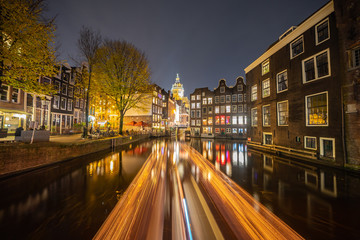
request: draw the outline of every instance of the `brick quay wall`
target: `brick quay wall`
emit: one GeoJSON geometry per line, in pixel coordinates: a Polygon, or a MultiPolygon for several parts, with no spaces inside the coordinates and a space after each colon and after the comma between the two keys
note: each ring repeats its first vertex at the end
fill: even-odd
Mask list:
{"type": "Polygon", "coordinates": [[[15,143],[0,145],[0,178],[1,178],[42,167],[59,162],[69,160],[78,157],[97,152],[121,145],[138,141],[149,138],[149,135],[135,135],[137,136],[132,136],[113,138],[101,139],[89,141],[84,141],[69,143],[46,142],[29,144],[19,143],[21,144],[15,143]]]}

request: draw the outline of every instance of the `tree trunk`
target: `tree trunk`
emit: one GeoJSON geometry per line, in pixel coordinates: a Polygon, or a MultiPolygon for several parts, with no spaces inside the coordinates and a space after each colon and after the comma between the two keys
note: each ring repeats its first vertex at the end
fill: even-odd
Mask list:
{"type": "Polygon", "coordinates": [[[83,138],[86,138],[88,135],[89,116],[89,94],[91,83],[91,75],[92,71],[90,66],[89,69],[89,78],[88,87],[86,93],[86,102],[85,119],[85,125],[83,133],[83,138]]]}
{"type": "Polygon", "coordinates": [[[120,112],[120,119],[119,130],[119,134],[121,134],[122,136],[123,132],[123,122],[124,114],[121,114],[120,112]]]}

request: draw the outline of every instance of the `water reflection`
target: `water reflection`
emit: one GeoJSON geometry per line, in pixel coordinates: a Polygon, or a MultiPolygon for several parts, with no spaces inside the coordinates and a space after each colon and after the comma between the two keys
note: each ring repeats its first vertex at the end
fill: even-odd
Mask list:
{"type": "Polygon", "coordinates": [[[152,150],[152,141],[147,143],[125,146],[118,151],[110,153],[100,153],[80,158],[70,162],[63,163],[22,175],[0,181],[0,225],[1,239],[23,239],[27,238],[46,239],[71,239],[91,239],[117,202],[123,192],[131,182],[152,150]]]}
{"type": "Polygon", "coordinates": [[[358,219],[360,212],[358,205],[360,198],[360,178],[338,170],[313,165],[288,158],[284,158],[249,149],[244,142],[236,141],[192,139],[189,144],[197,150],[206,158],[214,164],[215,168],[230,177],[235,181],[256,199],[281,218],[288,224],[306,238],[317,239],[353,239],[360,235],[360,223],[358,219]]]}

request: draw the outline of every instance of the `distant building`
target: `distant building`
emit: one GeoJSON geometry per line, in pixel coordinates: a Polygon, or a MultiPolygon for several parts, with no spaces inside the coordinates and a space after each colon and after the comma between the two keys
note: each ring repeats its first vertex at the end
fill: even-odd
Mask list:
{"type": "Polygon", "coordinates": [[[74,119],[74,102],[75,78],[73,74],[72,69],[67,63],[63,65],[59,66],[58,74],[52,77],[52,83],[56,87],[57,93],[53,96],[51,104],[51,128],[52,132],[56,132],[61,134],[65,133],[69,133],[73,127],[74,119]]]}
{"type": "Polygon", "coordinates": [[[166,127],[161,125],[162,117],[163,102],[162,89],[158,85],[154,84],[153,87],[153,91],[152,91],[145,95],[141,102],[132,108],[127,111],[124,117],[124,124],[125,129],[130,128],[128,124],[133,121],[137,123],[142,121],[146,126],[150,130],[154,132],[164,132],[166,127]]]}
{"type": "Polygon", "coordinates": [[[179,74],[177,74],[175,83],[172,85],[171,92],[173,96],[175,99],[176,100],[182,100],[182,99],[184,96],[184,91],[183,84],[180,83],[180,79],[179,74]]]}
{"type": "Polygon", "coordinates": [[[215,137],[246,138],[248,122],[246,101],[246,86],[242,77],[238,77],[234,86],[228,87],[225,80],[221,79],[219,82],[219,86],[212,91],[207,88],[197,88],[190,96],[190,124],[192,136],[215,137]]]}
{"type": "Polygon", "coordinates": [[[245,69],[249,96],[249,108],[251,119],[249,130],[250,146],[263,146],[273,150],[285,153],[290,153],[310,159],[320,159],[325,163],[343,166],[344,162],[344,146],[342,128],[341,71],[339,47],[339,38],[333,2],[331,1],[302,22],[299,26],[291,28],[287,31],[258,58],[245,69]]]}

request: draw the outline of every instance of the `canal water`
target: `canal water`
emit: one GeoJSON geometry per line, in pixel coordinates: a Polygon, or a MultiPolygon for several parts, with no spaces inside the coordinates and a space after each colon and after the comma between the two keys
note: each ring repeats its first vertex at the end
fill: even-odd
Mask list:
{"type": "MultiPolygon", "coordinates": [[[[0,227],[1,239],[91,239],[97,231],[152,151],[154,140],[137,144],[131,144],[123,147],[114,152],[105,152],[94,154],[13,177],[0,180],[0,227]]],[[[287,158],[283,158],[248,149],[245,142],[192,139],[186,142],[200,152],[204,157],[214,164],[216,169],[224,173],[306,239],[358,239],[360,235],[360,177],[347,172],[301,162],[287,158]]]]}

